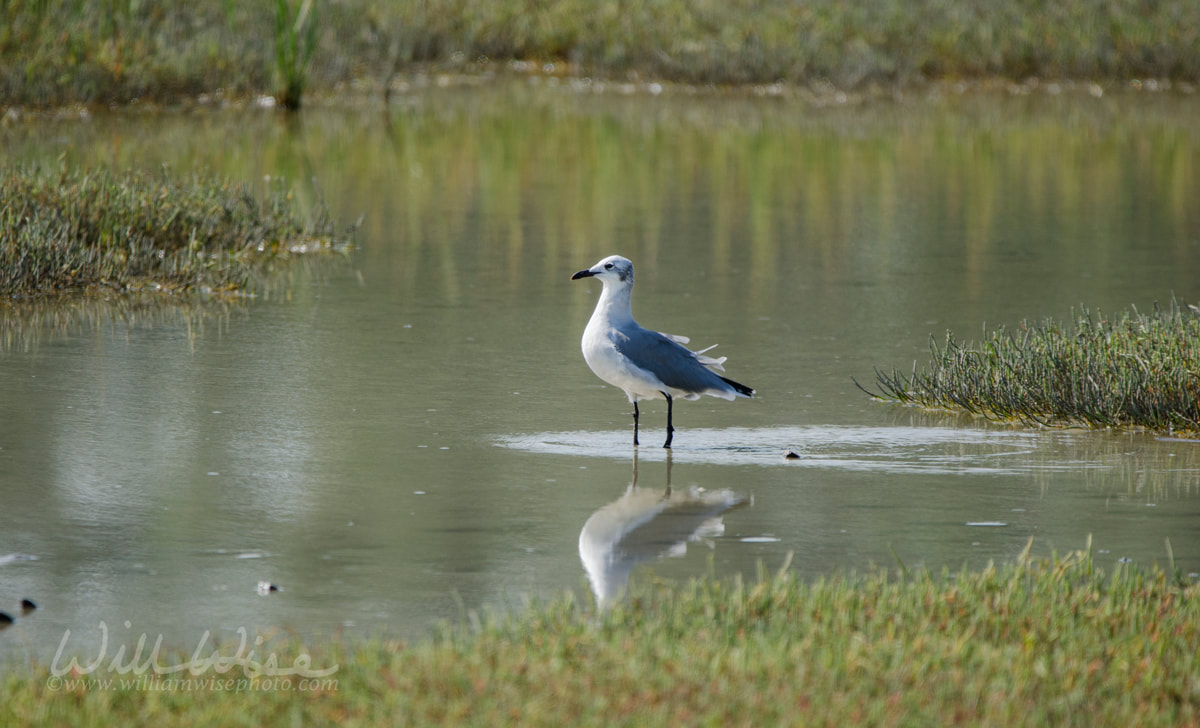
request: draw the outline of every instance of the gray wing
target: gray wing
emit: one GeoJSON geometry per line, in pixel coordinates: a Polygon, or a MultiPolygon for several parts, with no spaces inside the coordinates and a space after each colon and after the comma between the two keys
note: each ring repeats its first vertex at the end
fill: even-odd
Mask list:
{"type": "Polygon", "coordinates": [[[722,379],[704,364],[711,361],[717,365],[722,361],[699,356],[676,341],[661,333],[638,327],[631,331],[617,332],[614,341],[617,350],[638,366],[651,372],[669,387],[683,391],[700,393],[710,389],[723,390],[727,389],[722,379]]]}

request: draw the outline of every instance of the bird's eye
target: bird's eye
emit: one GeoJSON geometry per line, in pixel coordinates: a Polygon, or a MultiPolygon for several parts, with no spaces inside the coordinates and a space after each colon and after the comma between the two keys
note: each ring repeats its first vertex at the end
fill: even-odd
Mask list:
{"type": "Polygon", "coordinates": [[[605,263],[605,268],[610,270],[614,267],[613,263],[607,263],[606,265],[605,263]]]}

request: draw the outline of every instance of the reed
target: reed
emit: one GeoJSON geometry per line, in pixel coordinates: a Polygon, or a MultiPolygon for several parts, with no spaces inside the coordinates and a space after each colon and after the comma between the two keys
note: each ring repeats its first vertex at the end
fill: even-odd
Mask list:
{"type": "Polygon", "coordinates": [[[303,94],[308,80],[309,69],[317,44],[317,13],[315,0],[302,0],[294,11],[289,0],[277,0],[276,7],[275,42],[275,67],[280,86],[276,99],[285,109],[296,110],[300,108],[303,94]]]}

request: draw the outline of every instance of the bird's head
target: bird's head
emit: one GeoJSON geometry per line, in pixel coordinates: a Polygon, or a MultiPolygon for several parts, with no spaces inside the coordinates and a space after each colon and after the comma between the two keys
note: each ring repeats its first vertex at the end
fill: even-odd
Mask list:
{"type": "Polygon", "coordinates": [[[588,277],[596,277],[606,284],[611,283],[619,283],[632,286],[634,277],[633,266],[631,261],[619,255],[613,255],[603,259],[589,269],[579,271],[573,274],[571,279],[576,280],[588,277]]]}

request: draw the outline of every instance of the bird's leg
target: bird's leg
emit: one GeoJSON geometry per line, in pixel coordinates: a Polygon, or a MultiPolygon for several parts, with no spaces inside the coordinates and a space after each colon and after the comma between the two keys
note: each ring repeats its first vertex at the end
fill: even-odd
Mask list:
{"type": "Polygon", "coordinates": [[[635,446],[639,446],[638,435],[638,427],[639,413],[637,401],[634,401],[633,422],[634,420],[634,434],[633,443],[635,446]]]}
{"type": "Polygon", "coordinates": [[[674,428],[672,424],[672,411],[673,401],[671,396],[665,392],[661,392],[667,400],[668,407],[667,422],[667,439],[663,446],[665,448],[670,449],[673,437],[674,428]]]}

